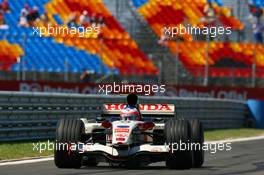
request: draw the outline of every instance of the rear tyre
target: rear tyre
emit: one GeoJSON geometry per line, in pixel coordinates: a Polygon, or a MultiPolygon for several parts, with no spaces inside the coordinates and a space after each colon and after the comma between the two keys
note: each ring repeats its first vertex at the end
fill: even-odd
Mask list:
{"type": "Polygon", "coordinates": [[[166,121],[164,131],[165,137],[165,141],[168,146],[169,144],[171,149],[168,155],[166,161],[166,166],[172,169],[188,169],[192,167],[192,152],[187,146],[188,145],[190,141],[191,135],[190,125],[189,125],[188,121],[182,120],[171,120],[167,122],[166,121]],[[185,150],[183,146],[182,146],[182,150],[179,150],[181,145],[185,145],[186,147],[185,150]],[[171,145],[174,144],[174,146],[171,145]],[[171,148],[173,147],[174,149],[171,148]]]}
{"type": "Polygon", "coordinates": [[[193,167],[195,167],[197,168],[202,166],[204,162],[204,150],[202,149],[204,141],[204,130],[202,124],[199,120],[195,119],[193,119],[189,121],[191,126],[191,138],[193,145],[194,145],[192,149],[193,151],[193,167]]]}
{"type": "Polygon", "coordinates": [[[56,145],[54,151],[54,159],[55,165],[59,168],[79,168],[81,167],[82,157],[78,151],[70,150],[69,149],[71,143],[75,143],[76,144],[81,141],[81,135],[84,129],[84,126],[82,121],[81,120],[73,119],[61,119],[58,123],[56,131],[56,145]]]}

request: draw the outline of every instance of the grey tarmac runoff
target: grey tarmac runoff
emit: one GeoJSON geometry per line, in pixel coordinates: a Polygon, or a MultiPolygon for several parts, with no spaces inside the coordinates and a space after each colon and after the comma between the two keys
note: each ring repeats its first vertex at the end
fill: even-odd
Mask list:
{"type": "Polygon", "coordinates": [[[212,154],[206,151],[205,158],[205,162],[202,168],[193,169],[187,170],[171,170],[165,167],[165,162],[156,163],[139,169],[133,170],[129,170],[122,168],[114,167],[110,167],[107,163],[102,163],[97,167],[83,167],[80,169],[58,169],[54,164],[53,160],[40,162],[27,163],[23,164],[11,165],[0,165],[0,174],[3,175],[87,175],[143,175],[147,174],[156,175],[175,175],[173,174],[180,175],[264,175],[264,139],[259,140],[253,140],[240,142],[236,142],[232,143],[232,151],[223,151],[212,154]]]}

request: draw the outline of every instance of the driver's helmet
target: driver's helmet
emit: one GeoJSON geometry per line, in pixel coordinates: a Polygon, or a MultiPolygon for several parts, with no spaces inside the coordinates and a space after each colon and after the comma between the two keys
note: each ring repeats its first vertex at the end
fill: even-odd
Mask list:
{"type": "Polygon", "coordinates": [[[132,107],[129,106],[125,107],[122,111],[121,109],[121,113],[120,115],[122,120],[140,120],[140,114],[137,108],[136,107],[132,107]]]}

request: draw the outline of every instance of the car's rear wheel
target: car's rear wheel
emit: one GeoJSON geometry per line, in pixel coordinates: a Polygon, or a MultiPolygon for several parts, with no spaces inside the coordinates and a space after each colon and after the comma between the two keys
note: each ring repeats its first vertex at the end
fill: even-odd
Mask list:
{"type": "Polygon", "coordinates": [[[199,120],[195,119],[193,119],[189,121],[191,126],[191,138],[193,145],[194,145],[192,149],[193,149],[193,167],[201,167],[203,165],[204,161],[204,150],[202,149],[204,141],[204,130],[202,124],[199,120]]]}
{"type": "Polygon", "coordinates": [[[76,144],[81,141],[81,137],[84,127],[83,123],[81,120],[73,119],[61,119],[58,124],[57,126],[56,133],[56,145],[54,151],[54,157],[55,165],[59,168],[79,168],[81,167],[82,157],[80,153],[76,150],[71,150],[69,149],[71,145],[72,144],[76,144]]]}
{"type": "Polygon", "coordinates": [[[192,167],[192,152],[187,146],[190,142],[191,136],[191,132],[190,125],[188,121],[182,120],[170,120],[165,123],[164,133],[165,135],[165,141],[167,145],[170,145],[170,151],[166,159],[166,166],[172,169],[188,169],[192,167]],[[185,148],[182,146],[186,144],[185,148]],[[182,149],[179,149],[181,145],[182,149]]]}

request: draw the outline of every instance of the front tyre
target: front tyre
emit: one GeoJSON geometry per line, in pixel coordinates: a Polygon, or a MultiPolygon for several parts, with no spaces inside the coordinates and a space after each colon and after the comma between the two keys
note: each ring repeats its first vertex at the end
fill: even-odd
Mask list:
{"type": "Polygon", "coordinates": [[[170,145],[170,153],[169,151],[166,161],[167,168],[168,167],[172,169],[188,169],[192,167],[192,153],[191,149],[188,149],[187,145],[189,144],[191,137],[191,133],[190,126],[188,122],[189,121],[181,120],[170,120],[165,123],[164,133],[165,135],[165,141],[167,145],[170,145]],[[179,149],[181,145],[186,145],[185,149],[179,149]],[[177,148],[174,147],[177,145],[177,148]]]}
{"type": "Polygon", "coordinates": [[[81,141],[81,135],[84,129],[84,126],[82,121],[81,120],[73,119],[61,119],[58,124],[56,130],[56,143],[54,151],[54,159],[55,165],[59,168],[79,168],[81,167],[82,157],[78,151],[73,151],[69,149],[72,143],[76,144],[81,141]]]}
{"type": "Polygon", "coordinates": [[[196,119],[192,119],[188,122],[190,122],[191,128],[191,138],[193,145],[194,145],[192,149],[193,149],[193,167],[197,168],[202,166],[204,162],[204,150],[202,149],[204,141],[204,131],[202,123],[198,120],[196,119]]]}

